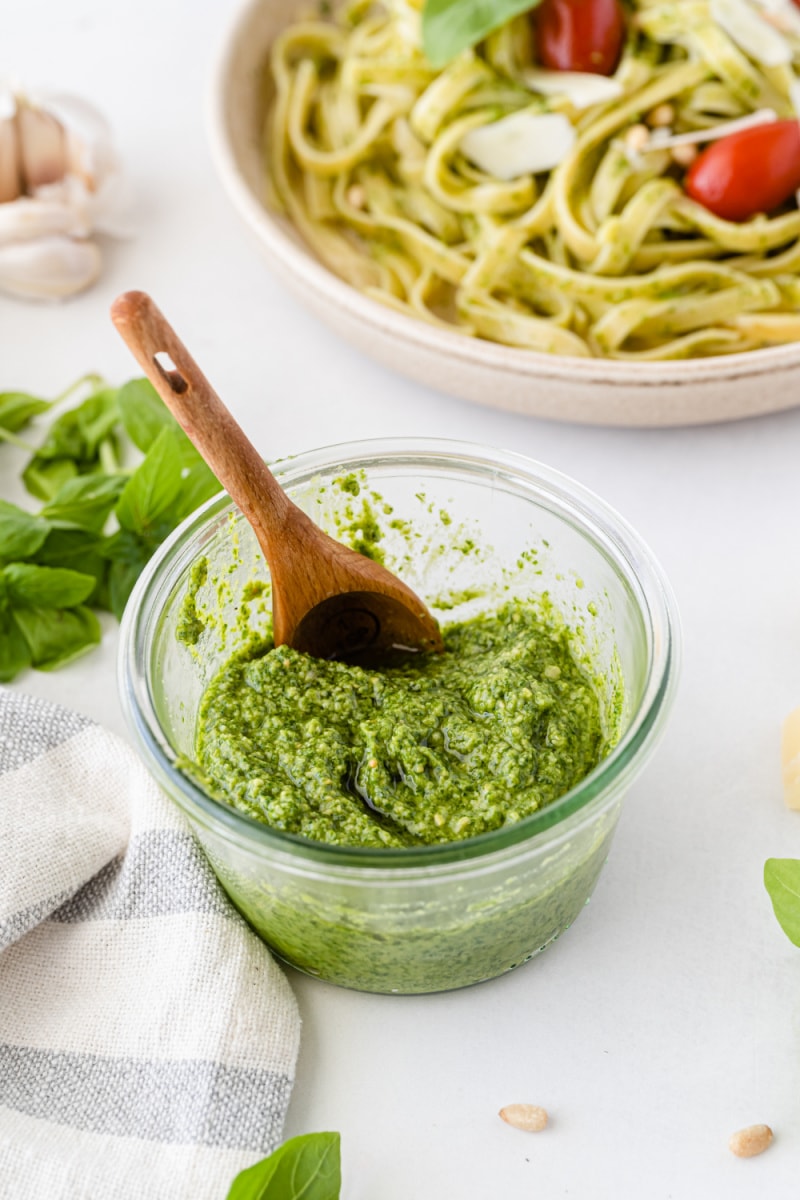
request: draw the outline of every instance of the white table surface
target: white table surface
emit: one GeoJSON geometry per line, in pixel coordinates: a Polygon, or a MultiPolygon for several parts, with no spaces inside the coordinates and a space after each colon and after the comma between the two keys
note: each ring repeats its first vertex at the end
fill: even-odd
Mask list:
{"type": "MultiPolygon", "coordinates": [[[[58,307],[0,299],[0,390],[16,388],[52,395],[90,368],[118,383],[138,372],[107,318],[109,302],[126,287],[146,288],[156,297],[245,427],[268,458],[362,436],[439,434],[514,449],[557,467],[602,494],[637,527],[665,566],[678,598],[684,629],[684,669],[672,719],[656,756],[631,791],[607,868],[577,925],[541,958],[503,978],[465,991],[428,997],[376,997],[341,990],[289,972],[303,1016],[303,1045],[285,1134],[335,1128],[343,1134],[344,1200],[556,1200],[702,1200],[797,1196],[800,1167],[800,956],[775,923],[761,877],[766,856],[800,856],[800,818],[783,807],[779,763],[780,722],[800,698],[800,411],[724,426],[667,431],[608,430],[547,423],[473,406],[394,377],[319,325],[270,276],[213,174],[205,137],[204,108],[211,67],[233,6],[208,0],[5,0],[0,71],[26,85],[82,92],[109,114],[137,196],[140,228],[135,241],[107,245],[105,274],[91,292],[58,307]],[[726,1148],[730,1132],[756,1121],[772,1125],[776,1142],[762,1158],[739,1161],[726,1148]],[[503,1124],[496,1111],[514,1100],[545,1105],[552,1117],[546,1132],[526,1135],[503,1124]]],[[[59,673],[28,673],[13,686],[69,704],[124,734],[115,681],[116,629],[109,619],[102,648],[59,673]]],[[[1,494],[23,499],[14,482],[22,456],[0,450],[1,494]]]]}

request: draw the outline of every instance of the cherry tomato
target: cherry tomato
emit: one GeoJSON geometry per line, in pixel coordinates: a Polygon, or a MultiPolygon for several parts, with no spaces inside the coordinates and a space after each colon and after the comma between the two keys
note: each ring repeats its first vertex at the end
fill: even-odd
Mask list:
{"type": "Polygon", "coordinates": [[[586,72],[609,76],[613,73],[618,63],[625,35],[625,15],[619,0],[544,0],[532,13],[536,44],[537,56],[542,65],[553,70],[586,72]]]}
{"type": "Polygon", "coordinates": [[[731,135],[711,144],[693,163],[685,179],[685,189],[690,197],[721,218],[731,221],[744,221],[758,213],[769,213],[789,199],[800,187],[800,121],[788,119],[753,127],[731,135]]]}

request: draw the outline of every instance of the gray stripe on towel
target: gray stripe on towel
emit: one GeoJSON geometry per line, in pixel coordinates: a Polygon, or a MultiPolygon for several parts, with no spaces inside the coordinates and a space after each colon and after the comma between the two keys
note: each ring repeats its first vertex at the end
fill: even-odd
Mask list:
{"type": "Polygon", "coordinates": [[[26,694],[17,693],[0,687],[0,775],[18,769],[65,742],[93,723],[86,717],[26,694]]]}
{"type": "Polygon", "coordinates": [[[65,891],[56,896],[46,898],[30,906],[26,909],[15,912],[0,921],[0,952],[18,940],[56,910],[69,896],[69,892],[65,891]]]}
{"type": "Polygon", "coordinates": [[[85,1054],[54,1052],[0,1044],[0,1104],[38,1119],[118,1137],[133,1137],[169,1144],[194,1144],[268,1152],[279,1142],[291,1085],[286,1076],[262,1069],[230,1067],[207,1061],[163,1061],[131,1058],[111,1059],[85,1054]]]}
{"type": "Polygon", "coordinates": [[[168,829],[147,831],[134,837],[123,856],[113,859],[52,914],[51,920],[66,923],[100,920],[123,920],[156,917],[180,913],[211,913],[239,920],[238,915],[226,898],[209,864],[194,838],[189,832],[168,829]]]}

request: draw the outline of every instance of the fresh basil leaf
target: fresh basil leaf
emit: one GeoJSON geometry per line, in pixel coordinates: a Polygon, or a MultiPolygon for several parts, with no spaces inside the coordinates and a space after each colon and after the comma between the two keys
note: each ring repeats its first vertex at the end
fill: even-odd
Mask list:
{"type": "Polygon", "coordinates": [[[105,388],[94,393],[75,407],[65,412],[52,424],[44,441],[38,450],[38,456],[45,459],[51,459],[67,457],[86,464],[94,462],[101,442],[111,434],[119,419],[119,411],[116,400],[117,390],[105,388]]]}
{"type": "Polygon", "coordinates": [[[147,561],[145,557],[139,565],[131,563],[113,563],[109,571],[108,586],[108,600],[110,609],[119,622],[121,621],[126,606],[131,593],[147,561]]]}
{"type": "Polygon", "coordinates": [[[466,49],[473,46],[517,15],[536,7],[541,0],[425,0],[422,16],[422,38],[424,54],[435,68],[441,68],[466,49]]]}
{"type": "MultiPolygon", "coordinates": [[[[48,668],[63,663],[100,639],[100,627],[87,605],[109,608],[120,618],[132,588],[154,551],[180,521],[221,488],[218,481],[145,379],[132,380],[120,389],[109,388],[96,377],[85,377],[54,403],[62,404],[67,395],[90,382],[96,391],[52,422],[43,441],[22,472],[27,489],[45,503],[38,517],[0,500],[0,678],[11,678],[26,665],[48,668]],[[144,451],[145,458],[130,476],[120,473],[120,439],[144,451]],[[121,527],[110,538],[103,534],[112,513],[121,527]]],[[[20,392],[0,393],[0,437],[14,435],[25,423],[51,406],[48,401],[20,392]]]]}
{"type": "Polygon", "coordinates": [[[64,484],[78,475],[78,468],[72,460],[67,458],[50,460],[41,460],[35,457],[28,463],[22,474],[22,478],[28,492],[38,499],[46,502],[53,498],[64,484]]]}
{"type": "Polygon", "coordinates": [[[12,433],[17,433],[23,428],[36,416],[47,410],[51,406],[49,401],[25,393],[13,392],[0,393],[0,428],[12,433]]]}
{"type": "Polygon", "coordinates": [[[777,920],[788,937],[795,945],[800,947],[800,860],[771,858],[766,861],[764,869],[764,882],[771,899],[777,920]]]}
{"type": "Polygon", "coordinates": [[[2,576],[11,602],[14,607],[61,608],[70,608],[83,603],[94,589],[96,581],[93,576],[62,568],[26,563],[13,563],[2,569],[2,576]]]}
{"type": "Polygon", "coordinates": [[[96,616],[89,608],[82,607],[55,609],[20,608],[13,610],[11,616],[25,639],[30,650],[32,665],[43,670],[53,669],[70,661],[101,640],[101,628],[96,616]]]}
{"type": "Polygon", "coordinates": [[[175,512],[177,525],[209,499],[221,490],[221,485],[206,464],[201,460],[194,469],[189,470],[183,480],[179,499],[180,503],[175,512]]]}
{"type": "Polygon", "coordinates": [[[144,459],[130,477],[122,492],[115,511],[121,528],[133,531],[146,531],[165,521],[181,491],[182,476],[180,440],[183,436],[180,429],[165,427],[156,438],[144,459]]]}
{"type": "Polygon", "coordinates": [[[0,682],[9,682],[22,670],[31,665],[31,652],[25,639],[10,613],[0,611],[0,682]]]}
{"type": "Polygon", "coordinates": [[[105,388],[94,393],[76,407],[64,413],[52,424],[44,441],[23,472],[23,479],[29,491],[38,498],[47,502],[51,500],[66,480],[75,476],[93,473],[103,469],[103,448],[110,449],[116,458],[117,450],[115,428],[119,421],[116,389],[105,388]]]}
{"type": "Polygon", "coordinates": [[[177,428],[177,424],[150,382],[146,379],[133,379],[119,389],[117,400],[124,428],[129,437],[136,447],[144,453],[148,451],[163,428],[167,426],[177,428]]]}
{"type": "Polygon", "coordinates": [[[30,557],[41,547],[50,529],[48,521],[32,514],[6,501],[0,500],[0,560],[11,561],[30,557]]]}
{"type": "Polygon", "coordinates": [[[85,601],[95,607],[110,609],[108,585],[109,562],[104,550],[106,539],[84,530],[53,528],[40,549],[33,557],[33,561],[41,565],[68,569],[92,576],[95,582],[94,589],[85,601]]]}
{"type": "Polygon", "coordinates": [[[101,546],[101,552],[105,558],[113,563],[128,564],[140,564],[150,556],[155,548],[155,543],[149,538],[135,531],[127,529],[121,529],[104,540],[101,546]]]}
{"type": "Polygon", "coordinates": [[[128,529],[122,529],[107,540],[103,552],[111,564],[108,576],[108,604],[117,619],[121,620],[124,609],[131,592],[139,576],[158,545],[158,540],[128,529]]]}
{"type": "Polygon", "coordinates": [[[221,490],[221,485],[202,457],[186,436],[181,432],[179,436],[181,472],[181,486],[172,515],[174,527],[203,503],[221,490]]]}
{"type": "Polygon", "coordinates": [[[61,486],[51,501],[42,509],[41,514],[52,522],[75,527],[100,534],[127,481],[127,476],[119,474],[80,476],[69,480],[61,486]]]}
{"type": "Polygon", "coordinates": [[[341,1187],[340,1138],[339,1133],[321,1132],[291,1138],[265,1159],[236,1175],[226,1200],[339,1200],[341,1187]]]}

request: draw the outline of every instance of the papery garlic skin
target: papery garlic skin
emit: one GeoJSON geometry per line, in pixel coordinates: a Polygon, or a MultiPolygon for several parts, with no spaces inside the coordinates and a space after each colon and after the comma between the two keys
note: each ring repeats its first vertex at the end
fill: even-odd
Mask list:
{"type": "Polygon", "coordinates": [[[92,231],[86,213],[76,206],[54,200],[30,197],[21,197],[15,201],[0,205],[0,247],[16,241],[22,242],[57,234],[83,239],[92,231]]]}
{"type": "Polygon", "coordinates": [[[101,252],[93,242],[55,235],[24,241],[13,242],[0,246],[0,289],[16,297],[28,299],[57,299],[69,296],[90,286],[99,276],[102,265],[101,252]]]}
{"type": "Polygon", "coordinates": [[[72,174],[66,176],[59,182],[37,188],[36,199],[64,204],[74,210],[86,224],[88,231],[104,234],[114,238],[125,239],[132,237],[135,230],[132,198],[128,182],[120,170],[107,175],[95,190],[90,190],[83,180],[72,174]]]}
{"type": "Polygon", "coordinates": [[[60,299],[87,288],[99,275],[101,260],[99,248],[87,239],[95,231],[122,238],[132,235],[131,201],[107,121],[91,104],[80,97],[59,94],[27,96],[0,88],[0,289],[20,298],[60,299]]]}

